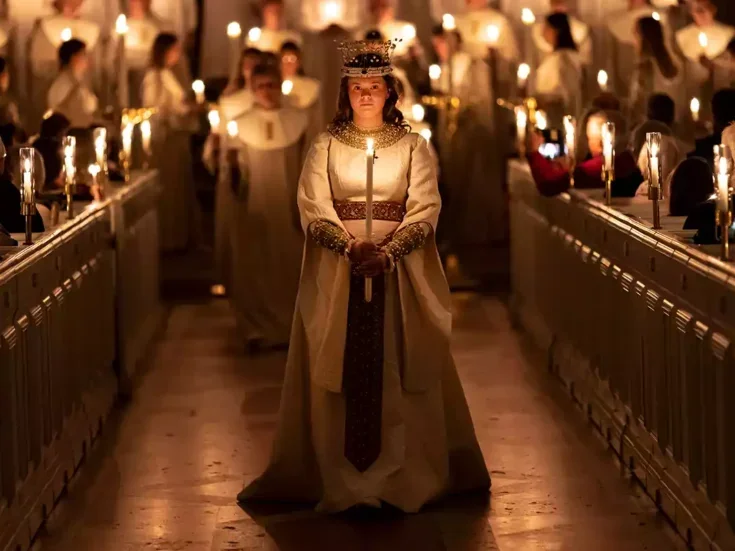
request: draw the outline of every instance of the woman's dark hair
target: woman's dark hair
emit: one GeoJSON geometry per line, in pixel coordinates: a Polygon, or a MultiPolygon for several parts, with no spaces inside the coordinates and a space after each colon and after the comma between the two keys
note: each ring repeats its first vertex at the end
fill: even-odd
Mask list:
{"type": "Polygon", "coordinates": [[[247,84],[244,76],[242,73],[242,69],[244,62],[247,57],[258,57],[258,62],[256,65],[260,63],[260,59],[264,56],[262,51],[256,48],[252,47],[247,47],[242,50],[241,55],[239,61],[238,70],[238,74],[237,78],[235,82],[237,89],[241,89],[245,88],[247,84]]]}
{"type": "Polygon", "coordinates": [[[653,120],[661,122],[670,127],[673,126],[675,119],[675,103],[673,99],[666,94],[654,94],[649,97],[647,108],[647,116],[649,120],[653,120]]]}
{"type": "Polygon", "coordinates": [[[60,45],[58,52],[58,58],[60,66],[62,69],[68,66],[76,55],[86,50],[86,45],[83,41],[73,38],[60,45]]]}
{"type": "Polygon", "coordinates": [[[275,78],[275,79],[280,82],[281,78],[279,67],[271,63],[260,63],[253,68],[252,77],[253,82],[256,78],[256,77],[267,76],[275,78]]]}
{"type": "Polygon", "coordinates": [[[696,206],[708,200],[713,191],[713,173],[706,160],[696,157],[683,160],[676,168],[672,176],[671,182],[669,208],[671,216],[688,216],[696,206]]]}
{"type": "Polygon", "coordinates": [[[292,41],[288,41],[283,43],[280,49],[281,55],[290,54],[297,56],[299,60],[299,67],[297,73],[298,75],[302,76],[306,75],[302,64],[301,63],[302,55],[302,51],[298,44],[292,41]]]}
{"type": "Polygon", "coordinates": [[[0,57],[0,74],[4,73],[6,70],[8,66],[7,61],[4,57],[0,57]]]}
{"type": "Polygon", "coordinates": [[[679,72],[667,47],[661,23],[652,17],[642,17],[637,22],[637,29],[641,39],[641,55],[643,59],[653,59],[664,77],[670,79],[675,78],[679,72]]]}
{"type": "MultiPolygon", "coordinates": [[[[383,119],[385,123],[400,125],[404,125],[404,116],[397,106],[398,101],[397,80],[393,75],[386,75],[382,77],[385,80],[388,91],[388,96],[383,108],[383,119]]],[[[340,82],[340,86],[338,98],[337,112],[332,121],[333,124],[341,124],[353,121],[353,110],[350,103],[349,92],[349,77],[343,77],[340,82]]]]}
{"type": "Polygon", "coordinates": [[[42,158],[45,170],[45,189],[50,189],[54,187],[55,182],[62,170],[63,165],[62,156],[62,144],[60,139],[41,137],[34,142],[33,147],[40,154],[42,158]]]}
{"type": "Polygon", "coordinates": [[[49,138],[60,139],[70,128],[71,124],[68,118],[62,114],[58,113],[53,113],[48,117],[43,119],[40,128],[40,136],[44,138],[49,138]]]}
{"type": "Polygon", "coordinates": [[[178,38],[175,34],[163,32],[165,33],[159,33],[154,42],[151,52],[151,57],[150,62],[152,67],[160,69],[165,68],[166,57],[167,53],[178,43],[178,38]]]}
{"type": "Polygon", "coordinates": [[[556,51],[566,49],[575,51],[578,49],[573,37],[570,24],[569,19],[566,13],[557,12],[548,15],[546,18],[546,24],[555,30],[557,38],[554,50],[556,51]]]}
{"type": "MultiPolygon", "coordinates": [[[[447,33],[443,27],[444,26],[440,23],[433,26],[431,31],[432,37],[446,37],[447,33]]],[[[459,31],[455,29],[454,31],[449,31],[454,34],[458,45],[462,43],[462,37],[459,31]]]]}
{"type": "Polygon", "coordinates": [[[0,138],[7,149],[12,148],[15,144],[15,139],[17,128],[13,123],[6,124],[0,125],[0,138]]]}
{"type": "Polygon", "coordinates": [[[382,33],[378,30],[370,30],[365,34],[365,38],[363,39],[370,41],[383,41],[384,37],[382,33]]]}

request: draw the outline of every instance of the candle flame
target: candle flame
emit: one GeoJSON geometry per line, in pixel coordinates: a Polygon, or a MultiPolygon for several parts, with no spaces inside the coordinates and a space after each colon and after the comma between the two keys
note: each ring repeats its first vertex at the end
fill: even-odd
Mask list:
{"type": "Polygon", "coordinates": [[[420,135],[423,137],[426,142],[430,142],[432,137],[432,132],[429,128],[425,128],[420,131],[420,135]]]}
{"type": "Polygon", "coordinates": [[[233,21],[228,24],[227,29],[227,35],[231,38],[235,38],[240,37],[242,32],[241,27],[239,23],[233,21]]]}
{"type": "Polygon", "coordinates": [[[218,130],[221,122],[220,115],[218,110],[214,109],[208,113],[208,119],[210,126],[214,131],[218,130]]]}
{"type": "Polygon", "coordinates": [[[528,26],[532,25],[536,22],[536,18],[534,12],[529,8],[523,8],[521,14],[521,19],[524,25],[528,26]]]}
{"type": "Polygon", "coordinates": [[[661,21],[661,17],[659,13],[660,12],[654,11],[652,14],[652,18],[656,21],[660,22],[661,21]]]}
{"type": "Polygon", "coordinates": [[[340,19],[342,15],[342,5],[335,1],[327,1],[321,5],[321,10],[323,19],[328,22],[332,22],[336,21],[340,19]]]}
{"type": "Polygon", "coordinates": [[[119,35],[124,35],[129,31],[129,27],[127,23],[127,19],[125,14],[121,14],[116,18],[115,28],[115,32],[119,35]]]}
{"type": "Polygon", "coordinates": [[[412,104],[412,117],[414,121],[419,122],[423,122],[425,115],[425,111],[424,107],[420,104],[412,104]]]}
{"type": "Polygon", "coordinates": [[[690,105],[690,109],[693,114],[698,114],[700,111],[700,107],[701,107],[699,99],[695,97],[691,99],[690,105]]]}
{"type": "Polygon", "coordinates": [[[150,137],[151,135],[151,124],[149,120],[145,120],[141,122],[140,127],[142,136],[146,137],[150,137]]]}
{"type": "Polygon", "coordinates": [[[442,27],[444,31],[454,31],[456,28],[456,23],[455,19],[453,15],[447,13],[443,15],[442,20],[442,27]]]}
{"type": "Polygon", "coordinates": [[[287,79],[282,82],[281,90],[283,95],[288,96],[291,94],[294,88],[294,85],[292,81],[287,79]]]}
{"type": "Polygon", "coordinates": [[[517,128],[521,129],[525,129],[527,125],[528,119],[528,115],[523,107],[520,106],[515,109],[516,118],[516,122],[517,128]]]}
{"type": "Polygon", "coordinates": [[[255,43],[259,42],[262,36],[262,30],[258,27],[254,27],[249,30],[248,35],[248,40],[251,42],[255,43]]]}
{"type": "Polygon", "coordinates": [[[517,76],[520,80],[524,81],[528,79],[530,75],[531,71],[530,67],[527,63],[523,63],[519,65],[517,72],[517,76]]]}
{"type": "Polygon", "coordinates": [[[370,154],[374,153],[374,139],[372,138],[367,138],[366,141],[367,153],[370,154]]]}
{"type": "Polygon", "coordinates": [[[698,38],[700,47],[703,49],[707,48],[709,44],[709,40],[707,34],[704,32],[700,32],[698,38]]]}
{"type": "Polygon", "coordinates": [[[499,41],[500,33],[500,28],[496,25],[488,25],[485,29],[485,38],[489,44],[495,44],[499,41]]]}
{"type": "Polygon", "coordinates": [[[598,72],[597,81],[598,83],[601,88],[604,89],[607,87],[609,81],[609,77],[607,72],[605,70],[601,70],[598,72]]]}
{"type": "Polygon", "coordinates": [[[719,174],[723,176],[728,176],[729,174],[729,165],[728,160],[725,156],[721,156],[719,160],[719,164],[718,169],[719,174]]]}
{"type": "Polygon", "coordinates": [[[192,84],[192,90],[197,94],[203,94],[205,91],[205,85],[203,81],[201,80],[194,80],[192,84]]]}
{"type": "Polygon", "coordinates": [[[67,27],[61,30],[60,37],[62,42],[67,42],[71,40],[73,36],[72,32],[72,28],[67,27]]]}
{"type": "Polygon", "coordinates": [[[229,121],[227,124],[227,131],[228,135],[232,138],[237,137],[239,134],[239,129],[238,125],[236,121],[229,121]]]}
{"type": "Polygon", "coordinates": [[[99,174],[101,170],[100,166],[95,163],[96,164],[90,164],[88,168],[88,170],[89,174],[93,177],[95,177],[99,174]]]}
{"type": "Polygon", "coordinates": [[[440,79],[441,78],[442,70],[439,64],[432,64],[429,68],[429,73],[430,79],[435,81],[440,79]]]}
{"type": "Polygon", "coordinates": [[[548,126],[548,121],[547,116],[545,112],[539,109],[536,114],[536,128],[540,130],[546,130],[548,126]]]}
{"type": "Polygon", "coordinates": [[[405,24],[402,30],[402,38],[407,41],[410,41],[416,38],[417,34],[416,27],[411,24],[405,24]]]}
{"type": "Polygon", "coordinates": [[[31,171],[32,166],[30,158],[26,158],[25,160],[24,158],[24,166],[23,168],[24,172],[28,173],[32,172],[31,171]]]}

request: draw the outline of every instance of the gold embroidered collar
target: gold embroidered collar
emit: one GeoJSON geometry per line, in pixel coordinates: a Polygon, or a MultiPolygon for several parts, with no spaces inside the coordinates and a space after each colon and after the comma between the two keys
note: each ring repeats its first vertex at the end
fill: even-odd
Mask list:
{"type": "Polygon", "coordinates": [[[366,130],[360,129],[351,121],[346,123],[330,124],[328,128],[329,133],[339,142],[354,148],[364,150],[366,149],[366,140],[371,137],[374,141],[375,150],[390,147],[399,141],[409,133],[410,129],[407,125],[400,125],[385,123],[378,129],[366,130]]]}

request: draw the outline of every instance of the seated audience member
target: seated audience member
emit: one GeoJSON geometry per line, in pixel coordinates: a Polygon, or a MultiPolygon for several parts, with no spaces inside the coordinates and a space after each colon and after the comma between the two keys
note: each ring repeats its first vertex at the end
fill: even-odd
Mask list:
{"type": "MultiPolygon", "coordinates": [[[[683,160],[672,173],[670,189],[670,216],[687,216],[696,215],[688,224],[694,221],[696,217],[702,215],[702,210],[706,211],[709,207],[702,208],[702,204],[711,200],[713,192],[712,179],[712,171],[704,160],[697,158],[683,160]]],[[[714,226],[714,209],[711,213],[712,226],[714,226]]]]}
{"type": "MultiPolygon", "coordinates": [[[[9,166],[9,161],[4,144],[0,141],[0,224],[11,233],[25,233],[25,218],[21,213],[21,194],[20,190],[13,182],[11,175],[12,171],[9,166]]],[[[44,231],[44,226],[41,214],[37,213],[32,217],[32,232],[39,233],[44,231]]]]}
{"type": "Polygon", "coordinates": [[[70,122],[65,116],[58,113],[55,113],[43,120],[38,138],[33,142],[33,146],[42,157],[45,168],[44,182],[39,186],[39,192],[51,192],[55,190],[63,188],[63,180],[61,175],[62,169],[62,139],[67,133],[70,127],[70,122]]]}
{"type": "MultiPolygon", "coordinates": [[[[553,196],[568,190],[570,186],[569,160],[564,158],[556,160],[547,159],[538,151],[543,141],[543,137],[535,132],[530,135],[528,150],[528,162],[539,193],[545,196],[553,196]]],[[[575,167],[574,174],[575,187],[579,189],[603,188],[602,172],[603,162],[601,125],[609,119],[607,114],[599,112],[589,118],[588,127],[585,133],[589,155],[575,167]]],[[[621,146],[615,160],[615,180],[612,187],[612,197],[632,197],[643,179],[630,152],[621,146]]]]}
{"type": "Polygon", "coordinates": [[[719,145],[722,141],[722,133],[725,128],[735,121],[735,89],[730,88],[720,90],[713,96],[712,103],[713,122],[714,124],[712,134],[703,138],[696,140],[695,149],[688,154],[688,157],[700,157],[707,161],[712,170],[714,162],[714,146],[719,145]]]}
{"type": "Polygon", "coordinates": [[[629,146],[634,157],[638,158],[646,140],[646,134],[650,132],[658,132],[669,137],[674,134],[673,129],[675,118],[675,111],[676,107],[674,102],[667,94],[655,94],[649,97],[647,105],[647,120],[636,127],[631,134],[629,146]]]}
{"type": "Polygon", "coordinates": [[[5,58],[0,57],[0,125],[9,124],[13,124],[17,127],[20,127],[20,117],[17,102],[10,92],[10,73],[8,64],[5,58]]]}

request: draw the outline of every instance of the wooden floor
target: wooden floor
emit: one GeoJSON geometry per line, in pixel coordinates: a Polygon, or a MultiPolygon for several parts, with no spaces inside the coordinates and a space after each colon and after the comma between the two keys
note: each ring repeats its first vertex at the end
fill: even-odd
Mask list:
{"type": "Polygon", "coordinates": [[[648,500],[638,495],[556,383],[539,366],[543,358],[527,357],[517,336],[511,331],[504,306],[497,300],[468,294],[456,296],[455,355],[494,486],[489,501],[464,499],[448,502],[417,515],[321,516],[307,510],[272,510],[250,515],[235,504],[235,494],[265,466],[275,424],[285,357],[283,353],[248,359],[225,300],[173,306],[165,334],[133,399],[113,420],[35,546],[48,551],[116,551],[331,550],[348,551],[519,550],[624,551],[685,549],[648,500]]]}

